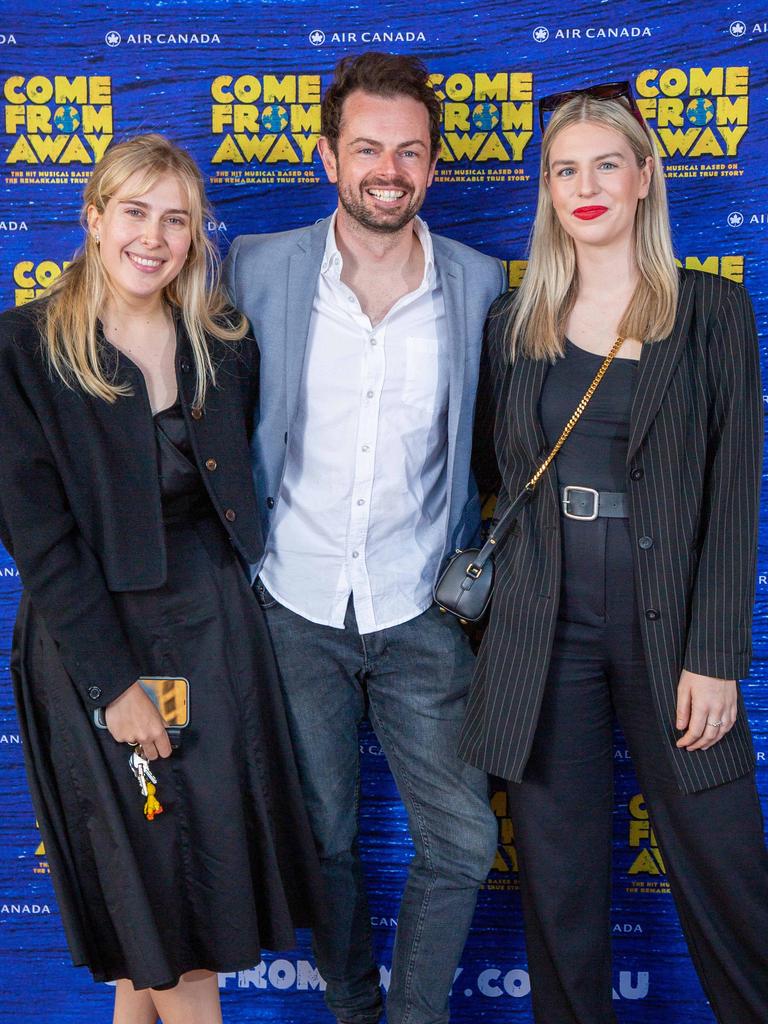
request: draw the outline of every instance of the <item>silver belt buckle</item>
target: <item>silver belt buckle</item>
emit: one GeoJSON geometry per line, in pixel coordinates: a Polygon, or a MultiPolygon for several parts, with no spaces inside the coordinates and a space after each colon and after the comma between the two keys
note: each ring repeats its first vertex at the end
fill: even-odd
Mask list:
{"type": "Polygon", "coordinates": [[[568,485],[563,489],[562,506],[562,510],[565,517],[575,520],[584,521],[593,521],[598,517],[599,509],[599,492],[592,488],[584,487],[573,485],[568,485]],[[568,509],[570,502],[570,493],[575,491],[582,492],[591,494],[593,498],[593,510],[591,515],[582,515],[571,513],[568,509]]]}

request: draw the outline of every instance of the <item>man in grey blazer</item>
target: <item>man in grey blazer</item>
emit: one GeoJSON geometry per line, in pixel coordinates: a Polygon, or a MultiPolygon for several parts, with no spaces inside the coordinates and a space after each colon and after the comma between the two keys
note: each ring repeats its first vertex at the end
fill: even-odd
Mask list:
{"type": "Polygon", "coordinates": [[[496,824],[488,805],[486,774],[459,762],[455,749],[474,659],[458,623],[434,607],[430,591],[449,554],[472,541],[479,524],[479,503],[470,468],[471,436],[483,325],[488,307],[505,286],[502,264],[447,238],[433,236],[417,215],[432,179],[440,145],[440,107],[419,59],[368,52],[341,62],[323,102],[319,151],[330,181],[338,187],[338,207],[332,217],[304,229],[235,239],[224,268],[231,299],[249,317],[261,350],[261,405],[253,455],[267,547],[256,585],[276,649],[304,793],[330,898],[327,919],[315,933],[315,950],[329,1007],[339,1021],[360,1024],[377,1021],[383,1011],[363,875],[357,847],[359,775],[358,724],[367,710],[406,807],[415,850],[399,914],[387,1008],[389,1024],[443,1024],[448,1021],[448,996],[472,918],[477,893],[495,854],[496,824]]]}

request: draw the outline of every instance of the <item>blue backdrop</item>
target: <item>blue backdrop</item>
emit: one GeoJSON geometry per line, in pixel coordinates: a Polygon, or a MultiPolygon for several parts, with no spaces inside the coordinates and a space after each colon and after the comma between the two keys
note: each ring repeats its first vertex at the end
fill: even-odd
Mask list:
{"type": "MultiPolygon", "coordinates": [[[[768,284],[761,270],[768,230],[765,45],[768,11],[763,3],[672,0],[661,2],[522,0],[431,0],[419,6],[402,0],[365,0],[349,5],[333,0],[124,0],[119,4],[0,0],[0,197],[0,307],[26,302],[55,277],[82,239],[77,223],[81,190],[92,168],[114,139],[151,129],[165,132],[193,151],[203,170],[217,215],[210,227],[225,251],[236,234],[289,228],[311,222],[331,211],[336,200],[315,154],[321,92],[338,57],[368,49],[419,53],[427,62],[444,105],[444,153],[424,211],[431,227],[508,261],[510,285],[520,283],[534,202],[540,139],[535,107],[539,96],[571,86],[629,78],[665,159],[677,253],[685,264],[746,282],[766,344],[768,284]]],[[[109,1021],[112,991],[70,965],[23,774],[22,755],[7,673],[12,624],[21,584],[6,555],[0,557],[0,787],[0,1023],[109,1021]]],[[[712,1020],[684,948],[660,857],[622,738],[617,733],[614,910],[614,997],[621,1022],[697,1024],[712,1020]]],[[[530,1020],[530,1001],[517,886],[514,838],[502,791],[493,800],[499,820],[499,850],[453,990],[452,1009],[455,1022],[530,1020]]],[[[360,733],[364,780],[363,829],[374,929],[386,988],[398,902],[410,853],[403,812],[374,734],[360,733]]],[[[251,970],[219,978],[229,1021],[315,1022],[327,1018],[307,936],[297,950],[274,955],[251,970]]],[[[755,737],[761,798],[768,808],[768,680],[766,623],[768,511],[764,509],[756,607],[755,656],[751,677],[743,683],[755,737]]]]}

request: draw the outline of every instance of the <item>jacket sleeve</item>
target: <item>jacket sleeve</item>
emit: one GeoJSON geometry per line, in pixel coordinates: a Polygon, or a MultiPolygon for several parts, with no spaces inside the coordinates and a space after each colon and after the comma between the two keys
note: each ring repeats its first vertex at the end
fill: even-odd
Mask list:
{"type": "Polygon", "coordinates": [[[474,425],[472,457],[473,470],[483,502],[490,494],[497,493],[497,509],[501,503],[503,487],[495,450],[495,423],[506,364],[505,349],[506,327],[510,293],[505,293],[496,300],[489,311],[486,321],[481,355],[474,425]]]}
{"type": "Polygon", "coordinates": [[[749,297],[744,289],[736,286],[728,291],[710,326],[707,369],[710,398],[708,430],[708,451],[701,520],[699,563],[692,591],[691,615],[684,666],[689,671],[718,678],[735,679],[748,675],[751,657],[751,636],[757,551],[759,488],[762,456],[762,404],[756,324],[749,297]]]}
{"type": "Polygon", "coordinates": [[[32,364],[40,361],[2,338],[0,361],[3,399],[0,403],[0,537],[14,560],[34,608],[39,613],[58,648],[64,666],[88,707],[105,706],[135,681],[142,671],[132,656],[98,560],[82,536],[70,508],[56,462],[27,389],[43,377],[32,364]]]}

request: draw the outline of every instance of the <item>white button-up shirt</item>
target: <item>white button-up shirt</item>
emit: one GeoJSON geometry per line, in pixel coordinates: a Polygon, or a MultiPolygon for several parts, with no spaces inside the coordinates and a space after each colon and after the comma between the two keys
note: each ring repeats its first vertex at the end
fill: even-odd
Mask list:
{"type": "Polygon", "coordinates": [[[285,468],[261,574],[265,586],[280,603],[311,621],[342,629],[351,593],[359,632],[371,633],[411,619],[428,608],[447,529],[447,476],[448,351],[445,307],[428,228],[418,217],[414,223],[425,257],[424,277],[417,289],[399,299],[374,328],[355,295],[341,280],[342,258],[335,241],[335,216],[331,222],[313,306],[296,416],[289,438],[285,468]]]}

